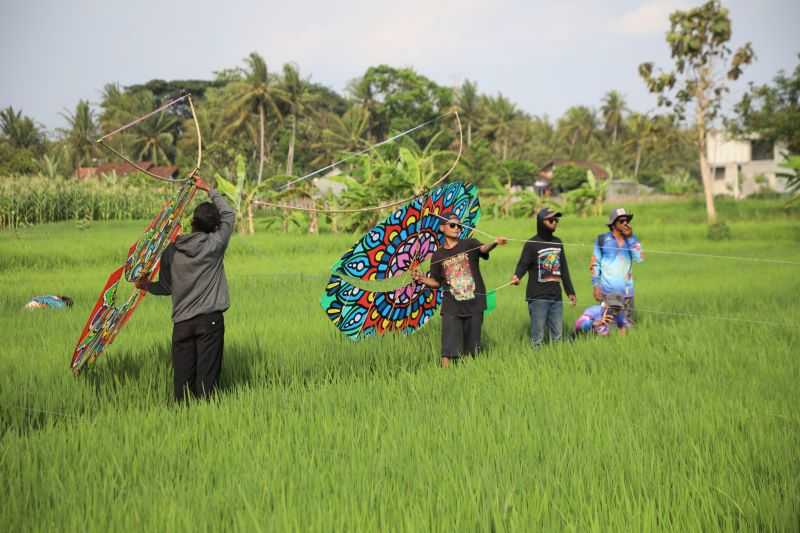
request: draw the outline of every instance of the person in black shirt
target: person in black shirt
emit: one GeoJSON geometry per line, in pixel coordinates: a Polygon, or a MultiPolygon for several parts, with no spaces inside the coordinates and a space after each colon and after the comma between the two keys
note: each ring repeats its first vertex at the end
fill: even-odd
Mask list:
{"type": "Polygon", "coordinates": [[[530,336],[533,347],[539,347],[544,339],[544,331],[546,325],[551,341],[561,340],[563,325],[563,310],[561,290],[562,283],[572,306],[576,304],[576,297],[569,273],[566,256],[561,240],[554,235],[562,214],[543,207],[537,215],[537,234],[529,241],[525,243],[511,283],[517,286],[524,274],[529,273],[526,294],[531,320],[530,336]]]}
{"type": "Polygon", "coordinates": [[[466,354],[473,356],[479,351],[483,316],[486,305],[486,288],[479,269],[479,258],[488,259],[490,251],[498,245],[506,245],[507,239],[498,236],[493,243],[484,244],[475,239],[459,239],[462,228],[460,219],[454,214],[444,218],[439,230],[445,235],[445,244],[434,253],[431,262],[431,276],[426,276],[416,269],[412,270],[412,275],[415,280],[432,288],[442,288],[444,293],[441,311],[442,321],[442,348],[441,361],[442,367],[448,367],[450,361],[466,354]]]}

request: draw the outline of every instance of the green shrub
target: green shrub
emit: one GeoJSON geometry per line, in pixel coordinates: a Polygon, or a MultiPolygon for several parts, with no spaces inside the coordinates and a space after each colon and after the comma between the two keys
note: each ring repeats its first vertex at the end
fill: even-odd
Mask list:
{"type": "Polygon", "coordinates": [[[727,240],[731,239],[732,235],[730,227],[724,222],[720,222],[711,225],[708,227],[707,238],[714,241],[727,240]]]}
{"type": "Polygon", "coordinates": [[[551,185],[557,191],[562,192],[574,190],[578,188],[587,181],[587,170],[583,168],[572,165],[557,166],[554,170],[551,185]]]}

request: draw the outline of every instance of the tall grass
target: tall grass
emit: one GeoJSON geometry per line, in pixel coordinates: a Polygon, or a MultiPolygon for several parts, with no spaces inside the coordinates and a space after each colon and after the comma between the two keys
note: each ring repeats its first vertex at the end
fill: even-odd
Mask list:
{"type": "MultiPolygon", "coordinates": [[[[415,335],[348,342],[328,323],[317,303],[330,265],[356,238],[351,235],[296,236],[261,232],[250,238],[233,237],[226,260],[233,307],[226,313],[226,345],[222,394],[213,402],[176,409],[170,400],[169,300],[147,296],[127,328],[94,367],[75,380],[69,372],[69,355],[106,274],[124,258],[125,250],[141,230],[142,222],[117,222],[80,231],[71,224],[43,225],[0,234],[0,328],[8,334],[0,349],[0,485],[4,495],[0,519],[6,530],[311,531],[461,531],[800,530],[800,361],[797,356],[800,282],[798,267],[654,253],[636,267],[639,322],[630,336],[578,340],[531,351],[526,336],[528,321],[522,288],[499,291],[497,309],[485,320],[483,356],[445,371],[437,367],[439,319],[415,335]],[[19,309],[31,295],[62,292],[76,298],[73,311],[25,313],[19,309]]],[[[691,205],[675,206],[672,219],[660,208],[637,208],[634,223],[646,249],[800,260],[798,221],[766,204],[753,204],[763,215],[752,221],[731,219],[732,240],[709,243],[691,205]]],[[[592,238],[603,229],[603,220],[565,217],[561,227],[580,304],[565,311],[567,326],[590,301],[588,266],[592,238]]],[[[520,249],[516,243],[496,250],[482,267],[487,287],[509,280],[520,249]]],[[[531,220],[485,221],[482,230],[522,238],[533,233],[531,220]]]]}
{"type": "Polygon", "coordinates": [[[104,177],[82,181],[59,178],[16,177],[12,178],[0,178],[0,230],[17,228],[21,226],[72,220],[89,220],[100,221],[141,219],[152,215],[153,205],[157,205],[176,193],[170,186],[142,186],[139,179],[104,177]]]}

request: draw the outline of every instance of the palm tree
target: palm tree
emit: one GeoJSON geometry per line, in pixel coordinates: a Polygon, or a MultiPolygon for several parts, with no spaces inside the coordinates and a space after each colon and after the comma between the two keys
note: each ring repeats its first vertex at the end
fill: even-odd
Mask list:
{"type": "Polygon", "coordinates": [[[596,128],[596,119],[594,111],[585,106],[573,106],[568,109],[563,116],[559,119],[557,128],[559,139],[568,145],[569,158],[575,158],[578,147],[584,144],[588,144],[594,133],[596,128]]]}
{"type": "Polygon", "coordinates": [[[631,139],[625,146],[635,146],[634,169],[634,179],[637,179],[641,165],[642,158],[645,148],[649,147],[656,139],[656,125],[653,119],[645,114],[637,113],[632,113],[627,120],[627,129],[630,131],[631,139]]]}
{"type": "Polygon", "coordinates": [[[136,128],[132,142],[132,148],[137,158],[151,160],[155,165],[159,164],[159,159],[165,162],[171,160],[170,156],[174,153],[174,137],[173,132],[178,120],[164,113],[160,113],[140,123],[136,128]]]}
{"type": "Polygon", "coordinates": [[[519,149],[520,153],[518,158],[528,160],[535,163],[542,163],[556,157],[558,149],[558,139],[555,129],[547,116],[533,116],[525,119],[522,123],[520,129],[521,133],[519,149]]]}
{"type": "Polygon", "coordinates": [[[480,100],[476,83],[466,79],[458,91],[458,95],[457,106],[462,118],[467,123],[467,146],[471,146],[472,140],[473,124],[477,124],[477,120],[480,112],[480,100]]]}
{"type": "Polygon", "coordinates": [[[65,130],[61,130],[65,137],[66,144],[73,160],[73,166],[76,172],[77,177],[78,171],[84,161],[91,160],[95,155],[95,145],[94,140],[97,136],[97,127],[95,121],[94,113],[91,109],[87,100],[80,100],[77,105],[74,113],[62,112],[62,116],[67,120],[69,128],[65,130]]]}
{"type": "Polygon", "coordinates": [[[43,136],[39,129],[30,117],[22,115],[22,111],[16,111],[10,106],[0,111],[0,131],[14,147],[24,149],[40,148],[43,144],[43,136]]]}
{"type": "Polygon", "coordinates": [[[278,94],[279,98],[283,100],[290,108],[291,128],[291,133],[287,156],[286,169],[286,175],[292,176],[293,168],[297,123],[297,118],[305,112],[306,105],[314,101],[314,97],[308,88],[308,84],[301,78],[298,68],[291,64],[285,64],[283,69],[284,73],[281,87],[278,94]]]}
{"type": "Polygon", "coordinates": [[[626,103],[622,94],[615,90],[608,92],[603,99],[603,103],[601,107],[601,112],[605,125],[606,132],[610,132],[612,136],[612,145],[617,143],[618,134],[624,123],[624,114],[628,111],[626,103]]]}
{"type": "Polygon", "coordinates": [[[485,119],[480,131],[484,132],[493,139],[495,147],[501,157],[502,160],[506,160],[508,156],[508,151],[513,121],[521,115],[515,104],[501,94],[495,98],[487,97],[482,97],[482,105],[484,112],[485,119]]]}
{"type": "Polygon", "coordinates": [[[367,140],[370,116],[366,108],[359,104],[355,104],[340,117],[336,113],[328,112],[321,115],[319,119],[322,126],[321,136],[318,142],[311,147],[320,151],[320,155],[314,160],[315,165],[326,161],[330,161],[338,154],[345,152],[353,152],[370,146],[367,140]]]}
{"type": "Polygon", "coordinates": [[[265,122],[268,109],[272,110],[276,117],[281,117],[276,101],[277,95],[277,87],[269,73],[264,59],[257,53],[253,52],[245,60],[249,68],[243,80],[233,82],[233,97],[227,109],[227,113],[230,123],[226,130],[227,134],[247,127],[253,113],[257,113],[259,118],[259,166],[257,182],[259,185],[262,180],[265,157],[265,122]]]}
{"type": "Polygon", "coordinates": [[[378,115],[378,103],[373,94],[371,85],[365,77],[352,80],[348,85],[346,90],[352,100],[358,105],[364,108],[369,115],[368,140],[372,141],[374,139],[379,138],[383,135],[382,128],[381,119],[378,115]]]}

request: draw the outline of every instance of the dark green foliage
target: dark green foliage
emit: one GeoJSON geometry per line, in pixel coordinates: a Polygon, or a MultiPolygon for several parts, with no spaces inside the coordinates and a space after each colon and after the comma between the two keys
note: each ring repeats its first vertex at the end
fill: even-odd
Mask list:
{"type": "Polygon", "coordinates": [[[724,222],[718,222],[708,226],[707,238],[712,241],[729,240],[732,238],[732,233],[730,227],[724,222]]]}
{"type": "Polygon", "coordinates": [[[30,117],[22,115],[22,111],[16,111],[10,106],[0,111],[0,138],[4,139],[12,148],[26,150],[39,155],[43,153],[46,146],[46,142],[45,137],[41,130],[30,117]]]}
{"type": "Polygon", "coordinates": [[[744,134],[757,134],[760,139],[775,142],[781,141],[786,143],[788,150],[792,153],[800,153],[800,62],[789,76],[782,70],[774,77],[772,85],[766,84],[758,86],[751,83],[748,91],[736,106],[737,120],[728,123],[732,131],[744,134]]]}
{"type": "MultiPolygon", "coordinates": [[[[377,139],[383,138],[391,132],[403,131],[433,118],[446,110],[453,104],[454,95],[452,90],[441,86],[410,68],[399,69],[386,65],[368,68],[364,76],[351,85],[350,91],[354,99],[367,107],[373,117],[372,136],[377,139]]],[[[419,134],[420,144],[426,144],[432,135],[429,130],[419,134]]]]}
{"type": "Polygon", "coordinates": [[[529,161],[519,160],[507,160],[502,162],[502,167],[509,176],[512,185],[527,187],[532,186],[537,178],[538,168],[535,164],[529,161]]]}
{"type": "Polygon", "coordinates": [[[653,188],[659,190],[663,190],[665,183],[664,177],[662,175],[656,174],[645,173],[638,176],[638,182],[642,184],[653,188]]]}
{"type": "Polygon", "coordinates": [[[578,188],[587,181],[587,169],[572,165],[562,165],[556,166],[553,172],[553,178],[551,182],[551,187],[560,192],[570,191],[578,188]]]}
{"type": "Polygon", "coordinates": [[[0,141],[0,176],[17,176],[30,175],[36,173],[39,169],[36,155],[29,148],[18,148],[5,141],[0,141]]]}

